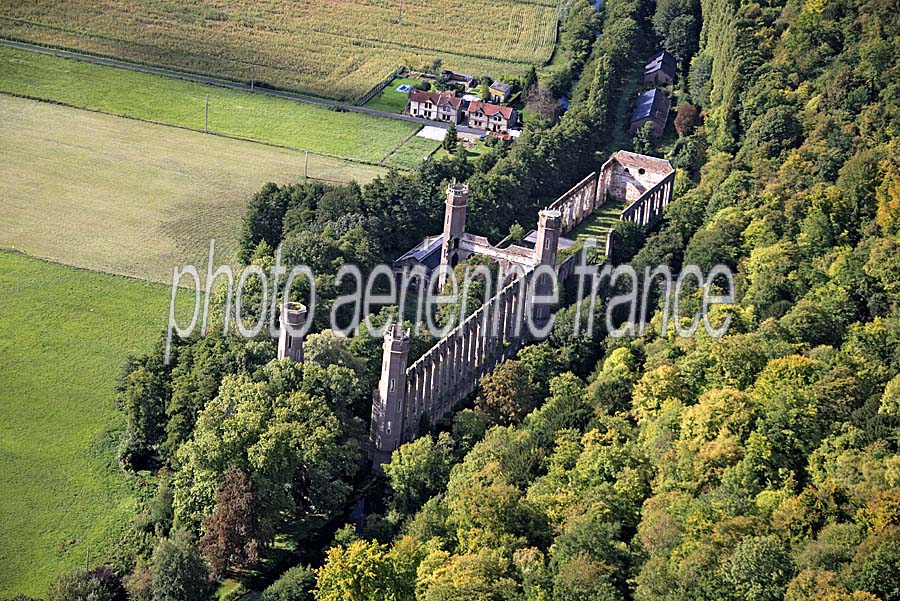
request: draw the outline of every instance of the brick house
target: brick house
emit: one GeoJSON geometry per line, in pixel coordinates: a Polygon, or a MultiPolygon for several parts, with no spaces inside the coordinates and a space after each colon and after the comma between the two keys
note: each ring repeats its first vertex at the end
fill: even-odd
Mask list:
{"type": "Polygon", "coordinates": [[[414,89],[409,94],[407,113],[413,116],[421,117],[437,121],[460,123],[461,117],[460,113],[465,102],[460,98],[455,97],[454,93],[449,91],[443,92],[427,92],[414,89]]]}

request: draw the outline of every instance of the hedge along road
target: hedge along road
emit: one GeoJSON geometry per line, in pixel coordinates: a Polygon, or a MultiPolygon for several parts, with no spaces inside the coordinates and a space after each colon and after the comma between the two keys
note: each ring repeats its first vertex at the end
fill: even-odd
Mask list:
{"type": "MultiPolygon", "coordinates": [[[[75,52],[4,39],[0,39],[0,45],[13,48],[41,53],[113,67],[152,74],[243,91],[268,95],[301,102],[305,102],[333,108],[443,128],[449,128],[449,123],[435,121],[403,114],[392,113],[310,96],[269,88],[263,88],[242,83],[207,76],[188,73],[170,69],[143,65],[115,59],[83,54],[75,52]]],[[[483,130],[457,125],[457,131],[464,133],[480,135],[485,134],[483,130]]]]}

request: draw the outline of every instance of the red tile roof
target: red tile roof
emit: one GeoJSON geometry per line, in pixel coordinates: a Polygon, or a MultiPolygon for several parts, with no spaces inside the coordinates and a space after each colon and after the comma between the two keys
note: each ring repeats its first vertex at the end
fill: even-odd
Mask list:
{"type": "Polygon", "coordinates": [[[409,100],[412,102],[418,102],[422,103],[429,101],[438,106],[449,104],[455,108],[459,107],[461,99],[455,97],[454,93],[449,91],[443,92],[431,92],[414,89],[409,92],[409,100]]]}
{"type": "Polygon", "coordinates": [[[480,109],[486,116],[490,117],[498,113],[508,120],[511,118],[514,109],[510,107],[501,106],[490,103],[478,101],[470,101],[468,112],[470,114],[480,109]]]}

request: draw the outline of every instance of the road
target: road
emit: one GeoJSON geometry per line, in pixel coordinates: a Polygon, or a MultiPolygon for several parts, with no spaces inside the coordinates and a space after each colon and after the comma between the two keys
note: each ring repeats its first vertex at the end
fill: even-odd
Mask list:
{"type": "MultiPolygon", "coordinates": [[[[281,90],[251,86],[246,84],[164,68],[143,65],[120,60],[89,55],[9,40],[0,39],[0,46],[30,51],[118,68],[168,77],[258,94],[261,94],[345,110],[447,129],[450,124],[402,114],[392,113],[281,90]]],[[[457,124],[457,130],[462,133],[482,135],[486,132],[457,124]]]]}

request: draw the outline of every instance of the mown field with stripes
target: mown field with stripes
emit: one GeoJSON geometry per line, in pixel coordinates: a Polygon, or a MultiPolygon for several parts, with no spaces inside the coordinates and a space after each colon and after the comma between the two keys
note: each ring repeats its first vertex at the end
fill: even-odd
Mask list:
{"type": "Polygon", "coordinates": [[[556,40],[560,0],[486,0],[476,3],[454,0],[437,3],[420,0],[403,0],[401,17],[399,0],[305,0],[301,2],[230,0],[213,5],[200,0],[164,1],[109,0],[104,2],[36,0],[28,3],[5,3],[0,9],[0,36],[51,45],[240,80],[250,79],[319,96],[351,101],[358,99],[400,65],[419,69],[439,58],[444,67],[480,75],[523,74],[531,64],[540,65],[550,60],[556,40]]]}

